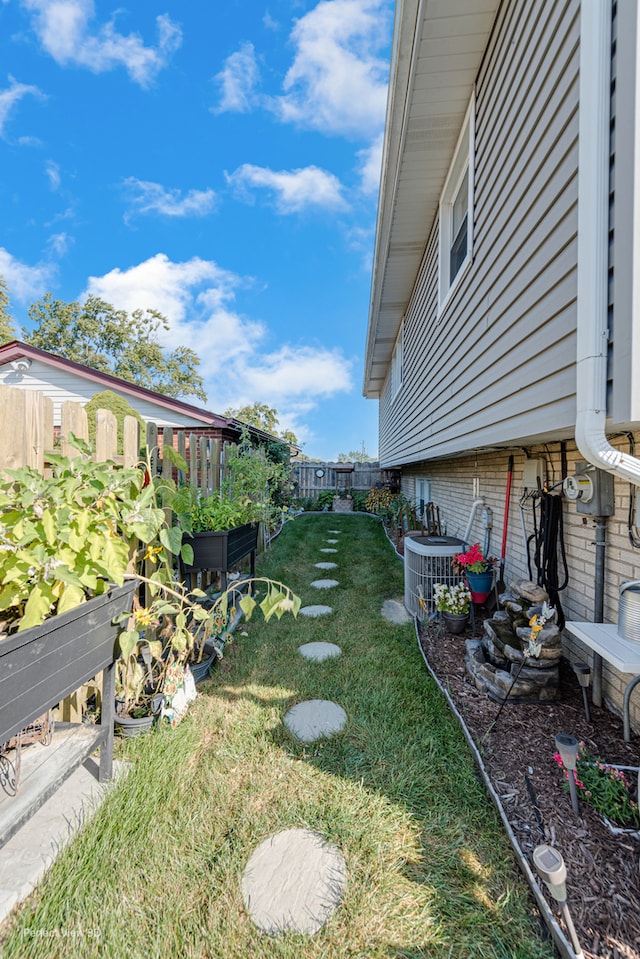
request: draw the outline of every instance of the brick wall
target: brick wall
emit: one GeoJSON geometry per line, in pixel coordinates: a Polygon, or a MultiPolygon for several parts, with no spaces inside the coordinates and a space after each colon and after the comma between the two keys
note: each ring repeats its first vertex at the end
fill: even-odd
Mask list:
{"type": "MultiPolygon", "coordinates": [[[[431,481],[431,498],[439,508],[443,527],[449,535],[464,536],[475,492],[494,511],[489,553],[500,557],[509,452],[514,457],[504,581],[529,578],[520,507],[522,501],[527,536],[533,533],[532,501],[525,490],[523,477],[526,455],[523,449],[510,451],[479,452],[463,457],[406,467],[403,472],[402,491],[412,500],[415,495],[415,478],[424,477],[431,481]]],[[[566,620],[594,621],[595,526],[593,517],[578,513],[575,504],[564,499],[562,507],[566,556],[569,574],[569,586],[560,594],[566,620]]],[[[619,585],[624,580],[640,578],[640,550],[630,544],[627,525],[630,495],[629,483],[615,478],[615,514],[608,519],[606,531],[604,622],[617,622],[619,585]]],[[[543,459],[545,479],[551,492],[560,493],[562,476],[562,453],[560,443],[527,447],[529,459],[543,459]]],[[[620,673],[603,661],[603,697],[612,710],[621,714],[624,689],[631,677],[620,673]]],[[[568,659],[592,663],[592,653],[565,631],[562,647],[568,659]]],[[[576,462],[583,460],[573,441],[566,441],[565,448],[568,474],[574,472],[576,462]]],[[[640,687],[631,697],[631,723],[640,732],[640,687]]],[[[479,508],[470,532],[470,542],[486,542],[479,508]]],[[[620,437],[613,444],[625,451],[629,449],[628,439],[620,437]]],[[[533,580],[537,576],[531,549],[533,580]]],[[[640,437],[636,435],[636,448],[640,450],[640,437]]]]}

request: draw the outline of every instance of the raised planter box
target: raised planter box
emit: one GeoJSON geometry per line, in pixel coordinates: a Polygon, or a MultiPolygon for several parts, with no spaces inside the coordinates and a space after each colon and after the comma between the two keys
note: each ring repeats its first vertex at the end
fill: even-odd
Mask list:
{"type": "Polygon", "coordinates": [[[258,525],[247,524],[229,530],[210,532],[198,532],[184,540],[192,546],[194,554],[193,564],[182,563],[184,573],[203,571],[218,571],[224,574],[231,569],[247,555],[251,554],[251,576],[255,571],[255,552],[257,547],[258,525]]]}
{"type": "Polygon", "coordinates": [[[97,674],[104,670],[101,725],[95,728],[95,739],[89,752],[104,743],[100,763],[100,780],[108,779],[111,775],[113,742],[113,712],[115,676],[116,640],[121,627],[113,623],[114,618],[131,608],[137,581],[131,581],[60,615],[54,616],[39,626],[16,633],[0,641],[0,743],[4,743],[97,674]]]}

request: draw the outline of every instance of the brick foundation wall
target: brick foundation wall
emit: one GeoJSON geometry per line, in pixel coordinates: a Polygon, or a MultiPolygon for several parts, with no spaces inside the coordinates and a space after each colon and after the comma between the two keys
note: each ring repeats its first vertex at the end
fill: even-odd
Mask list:
{"type": "MultiPolygon", "coordinates": [[[[523,477],[526,455],[523,449],[471,454],[464,457],[409,466],[403,470],[402,492],[414,502],[416,477],[430,479],[432,500],[439,508],[443,531],[454,536],[464,536],[475,493],[494,511],[489,553],[499,558],[501,551],[506,485],[509,453],[514,457],[504,579],[507,584],[514,579],[529,578],[522,526],[520,504],[526,493],[523,477]]],[[[575,503],[563,498],[564,539],[569,578],[568,586],[559,596],[567,620],[594,621],[595,518],[577,512],[575,503]]],[[[624,580],[640,578],[640,550],[630,544],[627,525],[630,495],[630,483],[614,478],[615,512],[606,523],[604,621],[617,623],[619,585],[624,580]]],[[[543,460],[549,490],[560,494],[562,475],[561,444],[527,447],[528,458],[543,460]]],[[[603,695],[608,706],[616,713],[621,714],[624,689],[631,677],[603,662],[603,695]]],[[[563,639],[563,652],[571,662],[579,660],[592,664],[593,653],[565,631],[563,639]]],[[[568,474],[574,472],[576,462],[584,460],[574,443],[567,440],[565,447],[568,474]]],[[[482,526],[481,509],[478,509],[470,532],[469,542],[485,543],[485,531],[482,526]]],[[[633,728],[640,732],[640,688],[632,694],[630,715],[633,728]]],[[[531,498],[525,498],[524,513],[527,536],[533,533],[531,498]]],[[[621,436],[613,444],[626,451],[630,448],[627,439],[621,436]]],[[[537,577],[531,548],[533,579],[537,577]]],[[[636,448],[640,450],[640,437],[635,435],[636,448]]]]}

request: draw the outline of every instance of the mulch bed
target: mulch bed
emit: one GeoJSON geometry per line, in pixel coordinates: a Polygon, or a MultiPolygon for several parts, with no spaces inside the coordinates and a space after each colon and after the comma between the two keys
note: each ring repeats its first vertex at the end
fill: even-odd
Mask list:
{"type": "MultiPolygon", "coordinates": [[[[420,642],[431,668],[451,697],[481,753],[487,771],[520,846],[533,871],[532,849],[544,841],[559,849],[566,864],[569,909],[586,959],[640,959],[640,841],[628,836],[613,836],[597,812],[581,802],[579,817],[574,816],[569,795],[562,790],[562,774],[553,758],[555,733],[566,732],[585,742],[590,752],[613,764],[640,767],[640,734],[632,732],[632,742],[624,743],[622,720],[606,709],[590,705],[591,723],[586,722],[581,689],[569,664],[563,661],[561,668],[561,702],[547,705],[512,705],[507,703],[494,727],[487,733],[500,707],[477,689],[465,669],[465,640],[473,637],[470,625],[461,637],[421,627],[420,642]]],[[[481,616],[477,621],[475,637],[482,633],[481,616]]],[[[563,926],[550,895],[546,899],[563,926]]]]}

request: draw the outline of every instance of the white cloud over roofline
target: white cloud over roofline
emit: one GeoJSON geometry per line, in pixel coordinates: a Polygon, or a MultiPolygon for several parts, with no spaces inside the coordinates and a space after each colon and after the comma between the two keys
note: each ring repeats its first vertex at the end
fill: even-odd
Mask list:
{"type": "Polygon", "coordinates": [[[334,211],[348,209],[348,204],[344,198],[342,185],[336,176],[313,165],[300,169],[288,171],[276,171],[250,164],[244,164],[233,173],[226,175],[227,182],[246,198],[250,196],[251,189],[264,189],[270,192],[274,199],[277,211],[282,214],[298,213],[313,208],[334,211]]]}
{"type": "Polygon", "coordinates": [[[192,348],[201,359],[200,369],[209,398],[208,407],[218,411],[259,401],[275,406],[279,412],[281,425],[295,422],[301,436],[308,432],[300,417],[316,407],[323,398],[353,389],[352,364],[339,350],[320,345],[284,345],[267,353],[263,347],[268,332],[263,324],[243,315],[233,308],[237,291],[252,281],[222,269],[213,262],[197,258],[175,264],[163,253],[125,270],[115,269],[101,277],[91,277],[84,295],[94,294],[127,311],[156,308],[170,320],[170,331],[159,331],[165,347],[172,348],[179,344],[192,348]]]}
{"type": "Polygon", "coordinates": [[[92,0],[22,0],[23,7],[31,13],[34,29],[43,48],[62,66],[71,64],[84,67],[95,73],[102,73],[120,66],[125,68],[133,81],[146,88],[165,66],[182,41],[182,32],[166,13],[156,17],[157,46],[147,46],[138,33],[123,34],[117,31],[114,19],[91,30],[96,11],[92,0]]]}
{"type": "Polygon", "coordinates": [[[273,99],[271,106],[282,120],[331,134],[368,137],[377,134],[384,124],[388,77],[388,61],[376,54],[387,42],[390,7],[386,0],[323,0],[316,7],[296,22],[291,35],[297,53],[284,81],[284,95],[273,99]]]}
{"type": "Polygon", "coordinates": [[[4,248],[0,247],[0,275],[4,280],[12,300],[25,304],[40,298],[47,290],[56,274],[55,264],[44,262],[32,266],[20,261],[4,248]]]}

